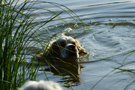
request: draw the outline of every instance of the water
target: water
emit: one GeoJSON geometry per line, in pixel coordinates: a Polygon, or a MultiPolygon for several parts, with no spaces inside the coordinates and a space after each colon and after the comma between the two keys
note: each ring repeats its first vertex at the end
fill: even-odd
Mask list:
{"type": "MultiPolygon", "coordinates": [[[[47,23],[40,31],[40,36],[43,40],[39,41],[44,45],[46,44],[48,39],[50,40],[53,39],[59,35],[63,33],[67,33],[66,34],[75,38],[79,40],[83,46],[89,53],[88,55],[82,58],[82,60],[81,64],[85,66],[86,67],[82,69],[81,74],[77,76],[77,80],[73,77],[67,76],[67,78],[66,78],[69,82],[74,90],[131,90],[135,89],[135,80],[134,75],[133,73],[125,72],[119,72],[120,70],[114,68],[119,68],[123,64],[122,69],[130,69],[135,70],[135,66],[134,68],[135,62],[135,53],[125,54],[135,49],[135,1],[133,0],[84,0],[86,1],[80,0],[74,0],[76,1],[70,0],[56,0],[54,1],[58,3],[66,6],[74,12],[75,12],[78,17],[87,25],[85,27],[78,19],[74,18],[74,19],[70,16],[74,16],[76,14],[68,14],[60,9],[56,8],[56,6],[51,5],[47,3],[39,3],[35,6],[33,14],[37,19],[38,20],[43,21],[47,19],[47,17],[51,16],[52,14],[45,10],[41,10],[42,7],[46,7],[48,8],[57,14],[61,15],[55,19],[51,22],[47,23]],[[40,17],[36,14],[36,13],[40,13],[40,17]],[[59,19],[62,17],[63,21],[59,19]],[[69,33],[68,30],[72,30],[69,33]]],[[[49,79],[50,80],[58,82],[63,86],[67,86],[63,89],[65,90],[69,90],[70,88],[61,75],[55,75],[51,72],[47,71],[46,73],[49,79]]],[[[46,78],[43,72],[39,70],[37,80],[46,80],[46,78]]],[[[50,2],[55,2],[52,0],[50,0],[50,2]]],[[[65,8],[63,9],[67,10],[69,9],[65,8]]]]}

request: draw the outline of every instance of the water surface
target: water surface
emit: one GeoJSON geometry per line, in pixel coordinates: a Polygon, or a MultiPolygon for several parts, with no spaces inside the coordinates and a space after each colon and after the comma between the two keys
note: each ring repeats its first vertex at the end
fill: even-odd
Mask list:
{"type": "MultiPolygon", "coordinates": [[[[69,36],[71,36],[79,40],[83,46],[89,53],[88,55],[82,58],[82,60],[81,64],[85,65],[85,68],[82,69],[81,74],[77,76],[78,78],[76,79],[67,75],[67,79],[74,90],[131,90],[135,89],[135,81],[134,74],[125,72],[121,73],[122,72],[116,73],[120,70],[114,68],[118,68],[122,65],[125,65],[120,68],[135,70],[135,54],[134,52],[129,54],[126,54],[129,52],[135,49],[135,1],[133,0],[84,0],[86,1],[80,0],[74,0],[76,1],[70,0],[56,0],[54,1],[58,3],[64,5],[69,8],[62,7],[66,10],[70,9],[69,11],[73,13],[68,14],[68,13],[60,9],[55,6],[50,4],[43,1],[36,4],[34,9],[33,16],[37,18],[37,20],[43,21],[47,19],[47,17],[51,16],[53,14],[40,8],[46,7],[50,10],[51,10],[57,14],[60,14],[60,16],[56,18],[51,22],[47,24],[41,29],[39,33],[42,40],[40,42],[46,45],[48,41],[57,38],[60,34],[64,33],[69,36]],[[74,16],[77,15],[84,23],[83,25],[80,20],[77,19],[77,17],[74,18],[70,16],[74,16]],[[40,12],[40,18],[39,16],[35,14],[40,12]],[[70,32],[67,30],[71,30],[70,32]]],[[[47,71],[46,73],[49,79],[50,80],[58,82],[63,86],[67,86],[63,90],[67,90],[71,89],[65,81],[62,76],[58,75],[55,75],[51,72],[47,71]]],[[[40,79],[46,80],[46,78],[43,72],[39,70],[39,76],[38,74],[37,80],[42,80],[40,79]]],[[[54,2],[53,0],[50,0],[50,2],[54,2]]]]}

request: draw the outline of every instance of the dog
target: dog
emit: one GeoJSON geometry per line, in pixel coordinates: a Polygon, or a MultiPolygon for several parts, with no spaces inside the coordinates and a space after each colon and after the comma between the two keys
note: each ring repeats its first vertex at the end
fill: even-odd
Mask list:
{"type": "Polygon", "coordinates": [[[62,90],[62,87],[59,85],[60,84],[52,81],[45,81],[41,80],[39,81],[29,81],[27,82],[20,88],[17,90],[62,90]]]}
{"type": "Polygon", "coordinates": [[[52,41],[48,46],[48,47],[43,54],[42,52],[41,54],[36,56],[36,59],[40,61],[41,60],[45,59],[54,60],[61,60],[59,59],[67,61],[71,62],[69,61],[73,60],[71,61],[76,61],[79,57],[88,53],[80,44],[78,40],[71,37],[70,36],[62,35],[61,37],[56,40],[52,41]]]}

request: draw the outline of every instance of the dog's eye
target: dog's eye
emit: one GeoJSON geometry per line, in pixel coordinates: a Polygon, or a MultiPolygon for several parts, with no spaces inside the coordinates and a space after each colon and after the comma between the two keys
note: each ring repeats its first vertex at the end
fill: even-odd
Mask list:
{"type": "Polygon", "coordinates": [[[65,41],[61,42],[60,45],[61,47],[65,47],[66,43],[65,41]]]}

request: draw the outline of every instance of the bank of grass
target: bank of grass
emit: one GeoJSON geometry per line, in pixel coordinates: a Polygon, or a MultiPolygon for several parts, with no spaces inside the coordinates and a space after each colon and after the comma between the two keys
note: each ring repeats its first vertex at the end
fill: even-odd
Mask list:
{"type": "MultiPolygon", "coordinates": [[[[33,30],[32,23],[33,19],[30,19],[30,17],[28,13],[24,14],[24,10],[28,2],[26,1],[22,3],[18,6],[17,3],[19,3],[15,0],[1,0],[0,3],[0,25],[1,23],[0,30],[0,90],[15,90],[20,86],[27,80],[30,79],[30,80],[34,80],[36,76],[36,69],[33,69],[33,66],[25,62],[25,53],[27,50],[25,49],[29,46],[30,42],[29,40],[32,35],[31,31],[33,30]]],[[[31,3],[31,4],[28,8],[28,9],[32,7],[33,3],[31,3]]]]}
{"type": "Polygon", "coordinates": [[[17,3],[20,1],[14,0],[0,0],[0,90],[15,90],[28,80],[36,80],[37,73],[38,67],[34,67],[33,63],[27,63],[26,58],[26,52],[30,51],[29,50],[28,48],[29,46],[31,47],[35,45],[37,43],[31,43],[32,39],[32,37],[37,30],[38,30],[47,23],[54,19],[54,18],[58,16],[57,14],[56,14],[49,18],[48,18],[47,22],[42,24],[31,17],[31,11],[30,10],[36,2],[30,2],[26,0],[19,4],[17,3]],[[36,26],[32,23],[35,22],[36,22],[36,26]],[[37,26],[39,27],[36,27],[37,26]]]}
{"type": "MultiPolygon", "coordinates": [[[[52,15],[47,18],[46,20],[42,21],[37,21],[34,17],[33,18],[31,13],[35,11],[32,9],[35,4],[38,4],[38,1],[33,1],[26,0],[20,3],[19,0],[0,0],[0,45],[0,90],[15,90],[23,84],[28,80],[36,80],[37,72],[39,68],[40,65],[35,67],[33,64],[33,62],[29,63],[27,62],[26,57],[27,57],[26,52],[29,52],[29,48],[27,47],[33,47],[37,44],[36,42],[32,43],[32,39],[37,40],[38,42],[39,38],[41,40],[37,32],[39,31],[40,33],[40,28],[41,28],[51,21],[57,17],[61,20],[61,21],[66,23],[63,19],[58,16],[63,12],[58,13],[54,13],[54,12],[46,8],[44,9],[47,10],[49,13],[50,11],[52,15]],[[35,35],[35,38],[33,38],[33,35],[35,35]],[[36,32],[37,36],[35,34],[36,32]]],[[[39,2],[42,3],[48,3],[53,5],[65,12],[67,12],[74,20],[78,20],[85,26],[86,26],[73,12],[66,7],[62,5],[56,3],[46,2],[39,2]]]]}

